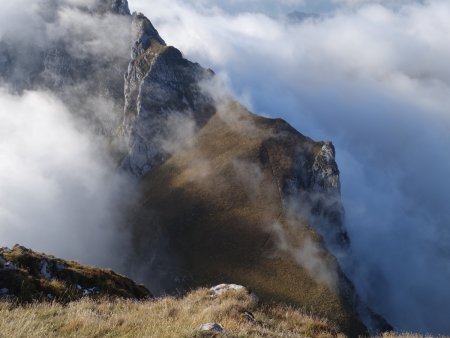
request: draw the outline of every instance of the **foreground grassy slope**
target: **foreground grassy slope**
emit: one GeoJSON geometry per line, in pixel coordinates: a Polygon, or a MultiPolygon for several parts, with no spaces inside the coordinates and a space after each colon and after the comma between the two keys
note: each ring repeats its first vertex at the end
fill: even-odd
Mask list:
{"type": "Polygon", "coordinates": [[[202,323],[213,322],[222,324],[225,330],[219,337],[336,337],[338,333],[337,327],[325,320],[312,317],[291,307],[283,306],[260,306],[245,291],[237,292],[229,292],[213,299],[208,289],[200,289],[180,299],[169,297],[154,300],[142,301],[113,300],[95,301],[88,298],[64,305],[57,303],[38,303],[26,306],[17,306],[7,302],[0,302],[0,337],[60,337],[64,336],[79,337],[177,337],[204,337],[198,329],[202,323]],[[252,312],[257,322],[249,321],[244,311],[252,312]]]}
{"type": "MultiPolygon", "coordinates": [[[[317,337],[345,337],[336,326],[327,320],[312,316],[302,311],[286,305],[260,305],[245,291],[226,293],[217,297],[212,297],[208,289],[199,289],[181,298],[167,297],[153,300],[137,301],[118,299],[96,299],[86,298],[66,304],[45,302],[26,305],[19,305],[6,301],[0,301],[0,338],[31,337],[133,337],[177,338],[186,337],[198,338],[203,337],[266,337],[270,338],[317,337]],[[199,329],[200,325],[209,322],[221,323],[224,327],[224,332],[214,335],[202,333],[199,329]],[[256,321],[250,321],[247,313],[251,313],[256,321]]],[[[420,338],[422,335],[386,333],[383,337],[390,338],[402,337],[407,338],[420,338]]]]}
{"type": "Polygon", "coordinates": [[[138,257],[143,257],[150,276],[147,282],[152,292],[162,285],[166,289],[198,287],[230,281],[251,287],[266,302],[286,302],[309,310],[315,315],[327,318],[348,334],[355,335],[365,333],[365,328],[357,318],[350,304],[338,288],[319,280],[298,261],[290,249],[302,248],[304,241],[310,241],[317,249],[314,257],[324,269],[337,274],[338,268],[334,258],[325,250],[321,237],[304,219],[288,213],[285,208],[283,198],[286,179],[295,176],[296,159],[301,158],[304,168],[311,168],[315,157],[323,145],[298,133],[284,121],[267,119],[251,114],[238,104],[232,103],[214,115],[189,144],[143,178],[141,203],[133,213],[133,228],[138,257]],[[280,232],[285,238],[285,243],[280,243],[280,232]],[[181,279],[183,284],[173,283],[181,279]]]}

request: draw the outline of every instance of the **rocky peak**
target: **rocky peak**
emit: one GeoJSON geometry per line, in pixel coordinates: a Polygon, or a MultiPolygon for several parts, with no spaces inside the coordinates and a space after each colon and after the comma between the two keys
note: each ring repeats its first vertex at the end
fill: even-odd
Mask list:
{"type": "Polygon", "coordinates": [[[131,58],[132,60],[136,59],[139,55],[143,54],[150,46],[151,41],[153,40],[157,41],[160,45],[165,46],[166,44],[164,40],[160,37],[158,31],[154,27],[148,18],[141,13],[134,12],[132,18],[132,33],[135,41],[133,45],[132,50],[131,58]]]}
{"type": "Polygon", "coordinates": [[[192,118],[198,126],[203,125],[214,112],[213,100],[202,91],[201,82],[212,77],[213,73],[197,64],[184,59],[180,51],[173,47],[167,46],[149,20],[142,14],[133,13],[133,32],[135,40],[131,53],[131,59],[125,77],[125,99],[124,118],[121,130],[121,135],[125,140],[128,148],[122,162],[121,167],[137,177],[142,177],[152,168],[166,159],[169,154],[163,149],[162,144],[169,133],[170,126],[167,122],[174,116],[183,116],[187,119],[192,118]]]}
{"type": "Polygon", "coordinates": [[[334,194],[332,193],[340,194],[340,186],[339,171],[335,159],[335,148],[331,142],[324,142],[320,150],[315,158],[312,168],[313,174],[313,190],[319,192],[329,193],[334,194]]]}
{"type": "Polygon", "coordinates": [[[95,5],[94,6],[94,11],[100,14],[110,13],[120,15],[126,15],[126,16],[130,15],[130,12],[127,0],[97,0],[95,5]]]}

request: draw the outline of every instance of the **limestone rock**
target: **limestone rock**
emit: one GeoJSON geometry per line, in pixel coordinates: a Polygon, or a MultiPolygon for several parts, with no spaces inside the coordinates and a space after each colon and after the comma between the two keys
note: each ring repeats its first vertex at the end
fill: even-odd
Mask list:
{"type": "Polygon", "coordinates": [[[40,264],[40,272],[41,276],[47,279],[47,280],[51,280],[52,278],[51,272],[50,272],[49,268],[49,264],[48,260],[44,259],[43,259],[40,264]]]}
{"type": "Polygon", "coordinates": [[[251,299],[256,302],[260,299],[258,299],[257,295],[247,288],[241,285],[233,284],[220,284],[209,289],[212,292],[213,296],[220,296],[226,293],[231,292],[245,292],[250,295],[251,299]]]}
{"type": "Polygon", "coordinates": [[[0,286],[8,290],[8,296],[16,298],[19,302],[27,302],[50,299],[64,302],[74,300],[86,296],[99,296],[118,297],[134,299],[146,299],[151,297],[150,293],[144,286],[138,285],[128,278],[117,274],[110,270],[83,266],[75,262],[64,261],[55,257],[35,252],[22,246],[16,245],[12,249],[0,248],[0,256],[5,261],[4,268],[0,270],[0,286]],[[16,269],[11,269],[12,265],[16,269]]]}
{"type": "Polygon", "coordinates": [[[168,122],[172,116],[183,116],[187,119],[192,119],[198,126],[202,126],[214,112],[214,104],[212,98],[202,92],[201,81],[212,78],[212,72],[203,68],[199,65],[186,60],[178,49],[166,46],[156,30],[147,18],[141,14],[133,14],[133,29],[135,40],[131,53],[132,59],[129,64],[125,77],[125,114],[121,130],[121,136],[128,145],[128,149],[122,161],[121,167],[135,176],[141,178],[154,167],[164,161],[169,156],[169,152],[165,150],[162,144],[170,132],[168,122]]]}
{"type": "Polygon", "coordinates": [[[224,329],[223,325],[216,323],[205,323],[200,326],[200,331],[209,333],[213,333],[215,334],[220,333],[224,331],[224,329]]]}
{"type": "Polygon", "coordinates": [[[101,14],[108,13],[110,13],[120,15],[130,15],[130,12],[127,0],[97,0],[97,2],[94,7],[94,11],[101,14]]]}

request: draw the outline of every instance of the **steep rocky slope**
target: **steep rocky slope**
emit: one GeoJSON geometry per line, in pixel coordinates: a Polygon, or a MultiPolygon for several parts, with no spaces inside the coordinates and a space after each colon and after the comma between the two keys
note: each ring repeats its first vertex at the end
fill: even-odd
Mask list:
{"type": "Polygon", "coordinates": [[[117,297],[133,299],[144,299],[152,297],[150,293],[144,286],[135,284],[132,280],[111,270],[83,266],[75,262],[62,260],[42,253],[38,253],[16,244],[12,249],[0,248],[0,298],[16,300],[20,302],[28,302],[40,300],[67,302],[75,300],[85,296],[96,297],[117,297]]]}

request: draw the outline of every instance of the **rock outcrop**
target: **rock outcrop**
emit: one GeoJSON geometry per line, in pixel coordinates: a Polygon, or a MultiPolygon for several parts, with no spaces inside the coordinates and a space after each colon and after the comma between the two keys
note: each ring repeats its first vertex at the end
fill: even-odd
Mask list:
{"type": "Polygon", "coordinates": [[[134,43],[131,53],[132,57],[125,75],[125,114],[122,129],[122,135],[128,144],[128,150],[122,162],[122,168],[130,172],[138,178],[142,177],[153,168],[168,158],[169,152],[164,148],[162,143],[170,136],[170,116],[184,116],[194,119],[197,125],[202,126],[214,112],[214,105],[212,99],[202,93],[200,86],[201,82],[211,78],[213,73],[183,58],[181,52],[173,47],[168,47],[150,22],[144,15],[134,13],[133,20],[134,43]]]}
{"type": "Polygon", "coordinates": [[[98,0],[94,5],[93,9],[94,13],[104,14],[106,13],[110,13],[118,15],[126,15],[124,16],[130,15],[130,12],[127,0],[98,0]]]}
{"type": "Polygon", "coordinates": [[[220,333],[224,331],[224,327],[222,324],[214,323],[205,323],[200,326],[199,330],[203,332],[214,334],[216,334],[220,333]]]}
{"type": "Polygon", "coordinates": [[[40,300],[58,301],[65,302],[75,300],[84,296],[99,297],[116,297],[134,299],[146,299],[151,297],[150,293],[144,286],[135,284],[132,280],[124,276],[117,274],[111,270],[83,266],[75,262],[62,260],[45,254],[35,252],[22,246],[16,245],[12,249],[0,248],[0,297],[5,297],[23,302],[30,302],[40,300]]]}

